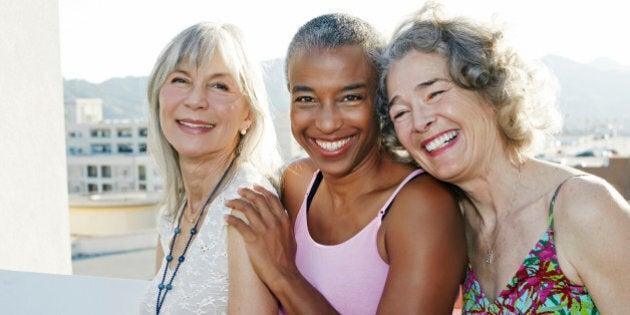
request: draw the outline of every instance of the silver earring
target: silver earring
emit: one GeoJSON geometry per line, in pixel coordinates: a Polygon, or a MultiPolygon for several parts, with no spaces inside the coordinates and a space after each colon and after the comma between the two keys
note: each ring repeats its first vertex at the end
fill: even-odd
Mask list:
{"type": "Polygon", "coordinates": [[[243,136],[245,136],[247,132],[247,128],[244,128],[240,130],[240,134],[243,136]]]}

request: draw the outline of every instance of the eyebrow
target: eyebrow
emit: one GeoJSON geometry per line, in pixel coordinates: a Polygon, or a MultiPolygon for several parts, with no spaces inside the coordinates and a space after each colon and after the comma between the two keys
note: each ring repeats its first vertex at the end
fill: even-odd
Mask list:
{"type": "MultiPolygon", "coordinates": [[[[437,82],[443,81],[444,82],[450,82],[452,81],[445,78],[433,78],[426,81],[420,83],[415,86],[414,90],[419,91],[423,90],[431,86],[437,82]]],[[[397,100],[398,96],[397,96],[387,103],[387,108],[391,107],[393,103],[397,100]]]]}
{"type": "MultiPolygon", "coordinates": [[[[231,78],[235,80],[229,72],[216,72],[218,73],[213,73],[210,77],[210,79],[226,77],[231,78]]],[[[181,73],[187,76],[191,76],[191,73],[187,70],[179,68],[175,68],[169,75],[173,73],[181,73]]]]}
{"type": "MultiPolygon", "coordinates": [[[[352,84],[345,86],[340,90],[343,91],[349,91],[363,88],[367,88],[367,84],[363,83],[355,83],[357,84],[352,84]]],[[[299,92],[313,92],[314,90],[310,87],[302,85],[295,85],[291,90],[292,93],[299,92]]]]}

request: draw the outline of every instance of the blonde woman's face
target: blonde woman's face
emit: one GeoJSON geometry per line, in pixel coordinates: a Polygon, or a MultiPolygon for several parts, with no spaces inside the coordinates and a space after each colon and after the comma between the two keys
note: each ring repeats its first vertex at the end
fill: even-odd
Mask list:
{"type": "Polygon", "coordinates": [[[449,74],[445,58],[436,53],[426,53],[412,50],[401,59],[393,63],[387,75],[387,88],[389,108],[389,114],[400,142],[420,165],[432,175],[444,181],[455,183],[485,164],[495,151],[502,147],[492,108],[475,93],[461,88],[453,83],[449,74]]]}
{"type": "Polygon", "coordinates": [[[180,158],[189,158],[193,159],[230,154],[235,150],[239,140],[239,131],[249,126],[251,122],[249,107],[236,82],[229,72],[220,54],[216,53],[211,59],[197,67],[192,66],[185,60],[169,74],[159,92],[160,116],[160,125],[167,140],[179,154],[180,158]]]}

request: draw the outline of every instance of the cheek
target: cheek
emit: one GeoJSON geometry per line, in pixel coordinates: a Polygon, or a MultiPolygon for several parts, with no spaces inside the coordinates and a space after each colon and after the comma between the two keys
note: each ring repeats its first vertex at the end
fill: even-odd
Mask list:
{"type": "Polygon", "coordinates": [[[394,125],[394,129],[397,136],[401,144],[405,145],[405,146],[410,143],[411,137],[411,131],[412,131],[408,123],[404,122],[399,122],[395,124],[394,125]]]}
{"type": "Polygon", "coordinates": [[[291,110],[290,117],[291,129],[294,130],[301,128],[304,123],[309,120],[310,115],[306,111],[298,110],[291,110]]]}

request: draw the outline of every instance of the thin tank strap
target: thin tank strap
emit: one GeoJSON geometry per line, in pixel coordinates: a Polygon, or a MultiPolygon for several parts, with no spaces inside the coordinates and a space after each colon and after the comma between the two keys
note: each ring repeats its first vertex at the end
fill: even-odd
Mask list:
{"type": "Polygon", "coordinates": [[[389,212],[390,208],[393,203],[393,201],[399,192],[405,185],[407,183],[414,178],[419,175],[425,172],[424,170],[420,168],[421,169],[417,169],[412,172],[400,183],[396,189],[392,194],[385,204],[386,208],[382,211],[380,212],[381,216],[381,222],[389,212]]]}
{"type": "Polygon", "coordinates": [[[553,215],[555,203],[560,190],[564,184],[568,181],[573,178],[585,176],[589,175],[587,174],[573,174],[567,178],[562,181],[556,188],[551,200],[550,204],[549,217],[548,222],[549,220],[549,228],[551,229],[553,226],[553,215]]]}
{"type": "Polygon", "coordinates": [[[311,182],[308,192],[306,203],[306,212],[308,212],[313,198],[323,177],[323,176],[320,170],[318,169],[315,173],[311,182]]]}

